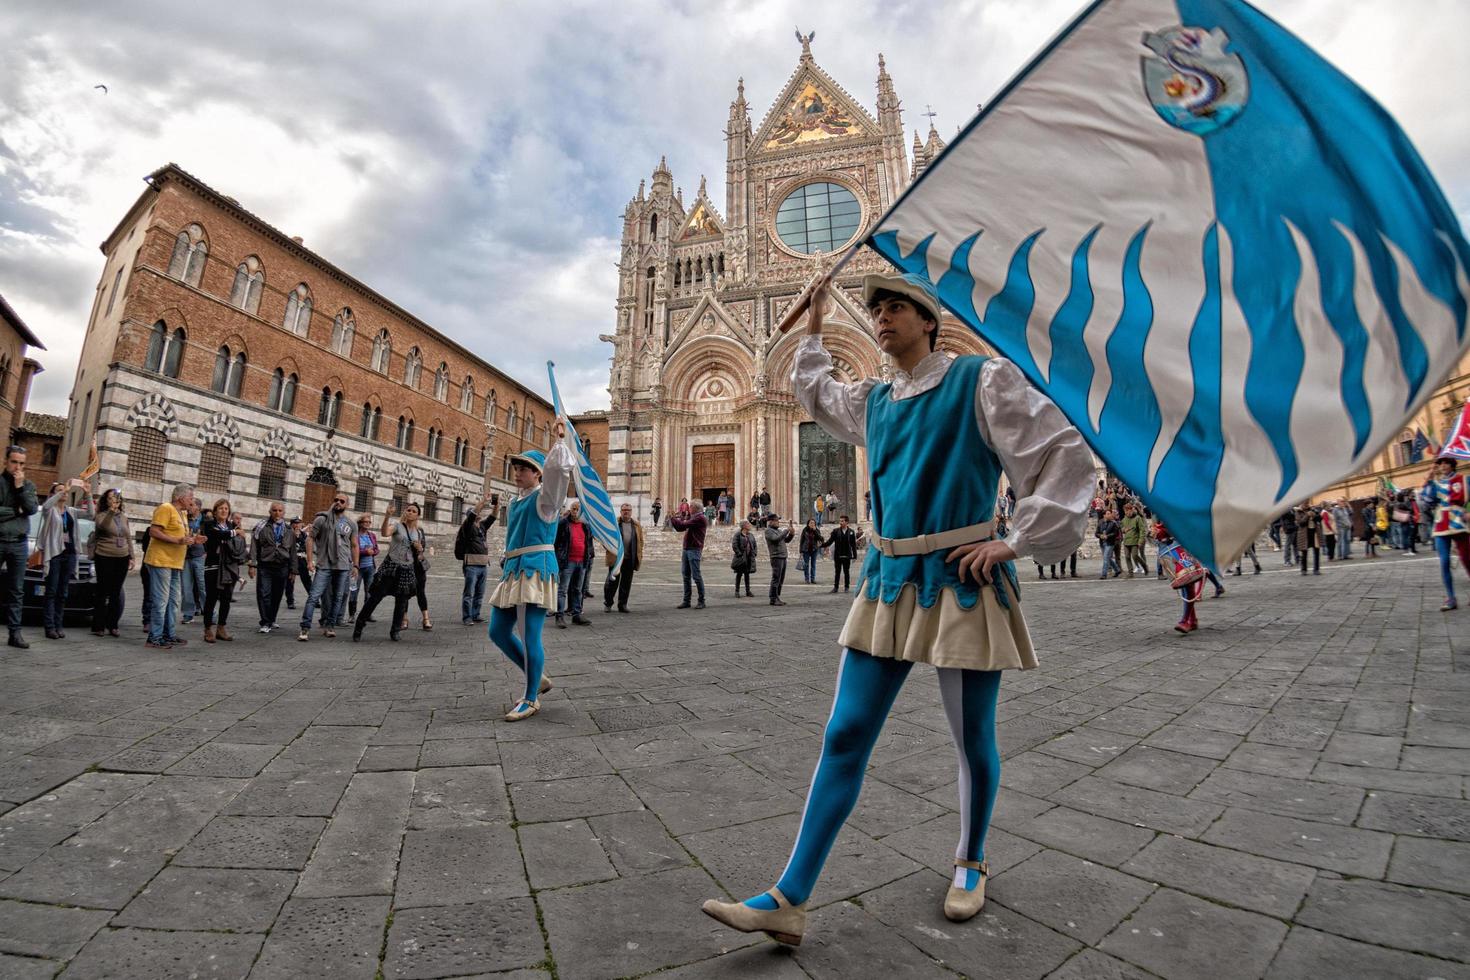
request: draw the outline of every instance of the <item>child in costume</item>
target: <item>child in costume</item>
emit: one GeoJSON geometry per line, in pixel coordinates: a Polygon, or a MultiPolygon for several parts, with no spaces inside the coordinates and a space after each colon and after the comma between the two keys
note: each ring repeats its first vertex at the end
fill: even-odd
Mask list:
{"type": "Polygon", "coordinates": [[[834,703],[791,858],[773,889],[742,902],[706,901],[703,911],[737,931],[765,931],[784,944],[799,944],[804,933],[807,901],[837,835],[857,800],[868,758],[894,700],[915,662],[935,666],[959,761],[961,828],[944,915],[963,922],[984,905],[986,835],[1001,775],[994,719],[1002,670],[1038,666],[1021,609],[1013,559],[1028,555],[1045,564],[1062,560],[1081,543],[1092,487],[1092,453],[1056,406],[1031,386],[1013,363],[1002,358],[956,357],[934,350],[941,308],[931,286],[915,276],[866,276],[862,289],[880,348],[894,360],[894,381],[838,382],[820,336],[831,280],[820,282],[812,298],[807,333],[796,353],[794,389],[806,412],[837,439],[867,448],[874,526],[851,609],[840,637],[841,653],[834,703]],[[992,522],[1002,469],[1018,495],[1008,539],[995,540],[992,522]]]}
{"type": "Polygon", "coordinates": [[[564,427],[558,422],[555,442],[547,455],[535,450],[511,455],[512,477],[521,495],[509,505],[505,558],[501,579],[490,599],[492,610],[488,630],[490,639],[525,675],[524,695],[505,716],[507,723],[525,719],[539,711],[539,696],[553,687],[544,676],[543,628],[548,610],[557,609],[558,571],[554,543],[558,521],[575,462],[571,452],[563,443],[564,427]]]}
{"type": "Polygon", "coordinates": [[[1197,606],[1203,594],[1204,584],[1209,575],[1208,570],[1176,541],[1161,521],[1156,521],[1153,527],[1153,533],[1159,545],[1159,560],[1170,579],[1170,586],[1179,592],[1183,601],[1183,615],[1174,628],[1183,635],[1198,629],[1197,606]]]}
{"type": "Polygon", "coordinates": [[[1432,535],[1439,560],[1446,599],[1440,611],[1451,611],[1458,607],[1453,584],[1451,550],[1458,552],[1462,567],[1470,574],[1470,526],[1466,518],[1467,488],[1465,476],[1457,472],[1457,458],[1442,454],[1436,461],[1432,478],[1421,491],[1421,503],[1424,509],[1433,511],[1432,535]]]}

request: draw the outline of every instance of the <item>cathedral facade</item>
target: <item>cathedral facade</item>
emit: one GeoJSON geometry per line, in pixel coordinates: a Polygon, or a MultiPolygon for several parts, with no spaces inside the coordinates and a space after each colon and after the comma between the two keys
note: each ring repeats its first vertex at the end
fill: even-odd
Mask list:
{"type": "MultiPolygon", "coordinates": [[[[944,145],[932,127],[925,143],[914,133],[911,158],[906,150],[899,98],[879,54],[875,111],[871,112],[815,63],[808,36],[800,38],[803,47],[796,69],[758,127],[753,127],[742,80],[728,114],[725,207],[717,208],[703,180],[687,206],[664,160],[629,203],[624,216],[615,332],[602,337],[614,346],[607,444],[609,490],[645,510],[656,496],[670,507],[683,497],[711,502],[724,490],[732,491],[742,514],[751,494],[767,487],[775,509],[784,515],[806,515],[816,493],[836,490],[844,512],[860,517],[867,484],[863,451],[830,439],[801,409],[791,389],[792,366],[801,328],[782,336],[774,329],[816,270],[821,257],[842,252],[865,234],[944,145]]],[[[893,270],[878,254],[865,250],[842,270],[824,334],[838,376],[847,381],[888,374],[890,367],[876,344],[859,291],[865,273],[893,270]]],[[[960,353],[983,353],[982,343],[971,331],[946,317],[939,346],[960,353]]]]}

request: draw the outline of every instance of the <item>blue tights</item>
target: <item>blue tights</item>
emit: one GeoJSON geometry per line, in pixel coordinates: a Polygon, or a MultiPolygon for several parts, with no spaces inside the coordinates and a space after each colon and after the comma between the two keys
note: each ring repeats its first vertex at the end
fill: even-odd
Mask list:
{"type": "Polygon", "coordinates": [[[524,605],[505,609],[497,607],[492,609],[488,630],[490,639],[525,675],[526,684],[524,700],[537,701],[544,666],[545,656],[542,641],[543,628],[547,610],[539,605],[524,605]],[[520,635],[516,631],[518,620],[521,626],[520,635]]]}
{"type": "MultiPolygon", "coordinates": [[[[838,675],[834,702],[793,851],[776,888],[796,906],[808,900],[838,833],[857,802],[867,762],[883,724],[913,664],[849,649],[844,652],[838,675]]],[[[1001,672],[940,668],[938,672],[943,703],[957,750],[961,831],[955,857],[976,862],[983,860],[985,838],[999,785],[1000,759],[995,736],[996,708],[1001,672]]],[[[979,872],[957,867],[955,885],[972,890],[979,882],[979,872]]],[[[745,904],[762,909],[775,909],[774,899],[764,894],[748,899],[745,904]]]]}

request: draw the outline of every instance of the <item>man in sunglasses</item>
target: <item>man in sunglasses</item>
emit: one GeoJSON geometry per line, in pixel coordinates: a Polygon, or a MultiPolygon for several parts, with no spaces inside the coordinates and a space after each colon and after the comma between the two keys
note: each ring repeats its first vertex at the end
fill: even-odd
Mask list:
{"type": "Polygon", "coordinates": [[[304,605],[298,640],[304,642],[308,640],[312,617],[317,607],[321,603],[323,636],[335,637],[335,627],[341,622],[352,576],[356,575],[359,556],[356,530],[353,523],[346,515],[348,500],[344,493],[338,492],[334,497],[331,509],[317,514],[308,531],[307,566],[312,578],[309,595],[304,605]]]}

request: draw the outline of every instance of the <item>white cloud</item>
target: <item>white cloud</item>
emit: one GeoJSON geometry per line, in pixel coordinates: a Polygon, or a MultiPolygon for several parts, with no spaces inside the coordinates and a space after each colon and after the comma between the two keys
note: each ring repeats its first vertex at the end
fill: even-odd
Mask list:
{"type": "MultiPolygon", "coordinates": [[[[30,0],[0,7],[0,33],[17,40],[0,64],[0,288],[48,344],[32,407],[63,413],[102,259],[96,247],[141,190],[140,177],[172,159],[520,379],[544,391],[544,360],[555,357],[564,393],[573,409],[604,406],[609,348],[596,337],[612,328],[622,207],[664,152],[688,202],[704,173],[717,206],[724,205],[725,124],[737,77],[744,76],[756,126],[797,63],[793,27],[816,31],[817,60],[862,103],[872,106],[880,49],[904,104],[906,128],[926,130],[925,105],[946,140],[1075,12],[1077,0],[1008,0],[665,3],[442,3],[411,8],[386,2],[301,4],[285,19],[232,6],[145,2],[99,5],[30,0]]],[[[1470,104],[1454,81],[1470,13],[1464,0],[1280,0],[1261,5],[1379,97],[1414,139],[1460,215],[1470,216],[1470,104]]]]}

